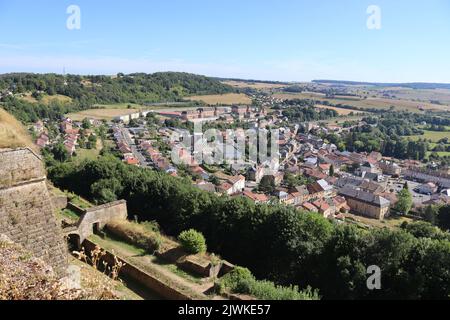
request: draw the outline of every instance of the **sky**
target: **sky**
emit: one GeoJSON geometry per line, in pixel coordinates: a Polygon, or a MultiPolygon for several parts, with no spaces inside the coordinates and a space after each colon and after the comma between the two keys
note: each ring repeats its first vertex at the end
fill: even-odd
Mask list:
{"type": "Polygon", "coordinates": [[[444,0],[269,0],[128,0],[124,1],[92,0],[0,0],[0,73],[15,72],[46,72],[80,74],[109,74],[138,72],[181,71],[220,77],[285,81],[308,81],[316,79],[330,79],[381,82],[437,82],[450,83],[450,0],[444,0]],[[67,10],[72,4],[80,8],[79,29],[67,28],[67,22],[78,21],[67,10]],[[368,10],[369,6],[376,6],[378,11],[368,10]]]}

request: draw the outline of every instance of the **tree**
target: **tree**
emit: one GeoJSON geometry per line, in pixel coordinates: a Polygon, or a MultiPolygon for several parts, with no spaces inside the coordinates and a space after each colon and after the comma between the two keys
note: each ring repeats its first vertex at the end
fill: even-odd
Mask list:
{"type": "Polygon", "coordinates": [[[206,241],[202,233],[199,232],[193,229],[189,229],[191,230],[184,231],[178,236],[178,240],[179,240],[183,247],[188,253],[193,254],[203,253],[206,252],[207,247],[206,246],[206,241]]]}
{"type": "Polygon", "coordinates": [[[269,176],[264,176],[261,180],[259,184],[258,189],[263,192],[269,193],[273,193],[276,187],[275,183],[273,178],[269,176]]]}
{"type": "Polygon", "coordinates": [[[82,121],[82,128],[85,129],[89,129],[91,128],[91,124],[90,121],[86,118],[85,117],[82,121]]]}
{"type": "Polygon", "coordinates": [[[450,230],[450,205],[445,205],[447,206],[442,206],[439,210],[439,212],[437,218],[438,225],[441,229],[446,230],[450,230]]]}
{"type": "Polygon", "coordinates": [[[87,146],[86,144],[87,149],[96,149],[97,137],[95,135],[91,134],[88,139],[88,141],[87,146]]]}
{"type": "Polygon", "coordinates": [[[408,189],[404,188],[399,192],[398,197],[398,201],[395,207],[396,210],[403,214],[408,214],[411,209],[413,204],[412,197],[412,196],[408,189]]]}
{"type": "Polygon", "coordinates": [[[58,143],[51,150],[55,159],[61,162],[67,161],[68,160],[70,156],[64,144],[62,143],[58,143]]]}
{"type": "Polygon", "coordinates": [[[331,165],[329,171],[329,176],[332,177],[334,176],[335,172],[334,165],[331,165]]]}
{"type": "Polygon", "coordinates": [[[426,207],[422,215],[424,219],[428,222],[433,223],[431,224],[436,224],[437,220],[437,217],[439,213],[439,207],[438,207],[434,205],[431,205],[426,207]]]}

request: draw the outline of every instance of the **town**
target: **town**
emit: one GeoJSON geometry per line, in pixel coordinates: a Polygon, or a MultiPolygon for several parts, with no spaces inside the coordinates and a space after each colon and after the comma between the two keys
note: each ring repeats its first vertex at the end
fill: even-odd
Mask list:
{"type": "Polygon", "coordinates": [[[252,105],[225,105],[205,106],[178,111],[164,110],[142,110],[117,116],[110,121],[87,118],[77,122],[66,116],[58,122],[47,120],[40,120],[31,127],[37,146],[47,150],[56,150],[76,159],[90,150],[99,153],[102,148],[110,150],[127,164],[164,172],[175,177],[188,178],[195,187],[208,192],[234,197],[244,197],[257,204],[280,204],[319,214],[328,219],[343,223],[356,224],[363,227],[383,226],[393,215],[421,219],[426,208],[432,205],[450,204],[450,169],[436,168],[433,162],[426,164],[416,160],[399,159],[376,152],[349,152],[326,138],[331,136],[336,140],[355,129],[376,125],[360,121],[351,125],[317,121],[293,121],[285,111],[293,106],[289,101],[275,98],[269,94],[255,93],[252,105]],[[202,123],[204,127],[218,129],[222,138],[234,142],[235,137],[229,137],[231,129],[239,127],[264,132],[269,128],[275,128],[280,132],[276,142],[278,153],[271,161],[239,161],[244,155],[231,144],[222,143],[218,151],[224,159],[221,163],[208,164],[195,161],[194,148],[186,147],[184,142],[195,142],[202,134],[193,132],[194,124],[202,123]],[[410,206],[398,205],[400,198],[405,198],[405,189],[412,199],[410,206]],[[175,150],[184,163],[175,163],[172,156],[175,150]]]}

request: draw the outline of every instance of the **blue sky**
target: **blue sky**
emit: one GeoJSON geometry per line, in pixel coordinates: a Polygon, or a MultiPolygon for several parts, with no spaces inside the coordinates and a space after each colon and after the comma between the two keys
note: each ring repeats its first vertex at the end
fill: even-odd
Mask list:
{"type": "Polygon", "coordinates": [[[287,81],[308,81],[314,79],[332,79],[393,82],[450,82],[450,1],[446,0],[316,0],[145,0],[110,1],[104,0],[28,0],[0,0],[0,73],[21,71],[62,73],[64,66],[68,73],[95,74],[113,74],[120,72],[184,71],[214,76],[287,81]],[[74,4],[81,8],[81,30],[66,29],[67,7],[74,4]],[[381,30],[369,30],[365,24],[369,16],[366,11],[369,5],[377,5],[381,10],[381,30]]]}

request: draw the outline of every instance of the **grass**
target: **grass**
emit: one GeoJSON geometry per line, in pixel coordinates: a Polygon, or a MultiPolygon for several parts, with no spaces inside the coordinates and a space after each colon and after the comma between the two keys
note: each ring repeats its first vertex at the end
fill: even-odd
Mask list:
{"type": "Polygon", "coordinates": [[[78,214],[73,211],[69,209],[64,209],[60,211],[60,215],[63,217],[67,218],[71,220],[78,221],[80,217],[78,214]]]}
{"type": "Polygon", "coordinates": [[[174,264],[169,263],[162,259],[158,257],[154,256],[152,256],[152,262],[165,268],[171,272],[185,279],[198,284],[202,284],[202,277],[196,276],[193,275],[184,271],[174,264]]]}
{"type": "Polygon", "coordinates": [[[222,104],[226,105],[239,104],[250,104],[253,102],[252,101],[248,96],[244,94],[240,94],[230,93],[231,94],[215,95],[211,95],[193,96],[184,98],[187,100],[194,101],[202,101],[207,104],[211,105],[222,104]]]}
{"type": "Polygon", "coordinates": [[[37,149],[32,142],[30,137],[26,129],[22,126],[18,120],[4,110],[0,108],[0,148],[8,148],[29,147],[35,150],[37,149]]]}
{"type": "Polygon", "coordinates": [[[77,149],[76,151],[77,155],[75,159],[78,162],[80,162],[87,159],[88,160],[96,160],[99,155],[100,151],[96,149],[77,149]]]}
{"type": "Polygon", "coordinates": [[[445,138],[449,138],[450,136],[450,131],[432,131],[424,130],[424,135],[413,136],[409,137],[413,140],[425,139],[430,140],[433,142],[437,142],[442,139],[445,138]]]}
{"type": "Polygon", "coordinates": [[[69,194],[68,197],[70,202],[79,207],[79,208],[86,209],[92,207],[92,204],[78,196],[77,195],[69,194]]]}
{"type": "Polygon", "coordinates": [[[30,103],[42,103],[48,105],[52,102],[68,103],[72,102],[72,98],[71,98],[67,96],[57,94],[51,96],[47,94],[44,94],[40,100],[37,99],[31,96],[31,93],[27,93],[18,99],[20,99],[30,103]]]}
{"type": "Polygon", "coordinates": [[[344,216],[350,221],[353,221],[359,224],[363,223],[362,224],[377,228],[384,228],[395,229],[399,228],[402,223],[406,222],[410,223],[414,221],[413,219],[401,216],[398,216],[393,214],[389,217],[382,220],[373,219],[368,217],[348,213],[344,216]]]}
{"type": "Polygon", "coordinates": [[[354,114],[361,113],[360,111],[346,109],[334,107],[321,105],[317,105],[314,107],[318,108],[323,109],[335,110],[340,115],[344,115],[344,116],[348,115],[352,113],[354,114]]]}

